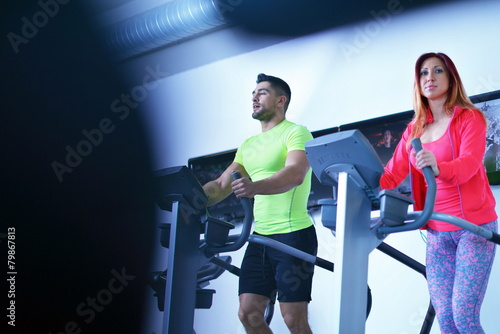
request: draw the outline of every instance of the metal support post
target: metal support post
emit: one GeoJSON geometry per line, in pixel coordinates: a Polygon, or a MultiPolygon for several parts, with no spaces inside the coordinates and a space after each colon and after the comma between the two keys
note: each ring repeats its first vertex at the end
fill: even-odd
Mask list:
{"type": "Polygon", "coordinates": [[[333,307],[335,311],[335,334],[355,333],[365,333],[365,327],[367,304],[367,288],[369,253],[377,246],[373,244],[376,238],[370,228],[371,202],[363,191],[349,176],[346,172],[340,172],[338,179],[338,190],[336,240],[334,287],[335,294],[333,307]]]}
{"type": "Polygon", "coordinates": [[[197,273],[199,266],[199,253],[200,231],[199,222],[194,218],[197,216],[189,212],[188,208],[179,202],[175,201],[172,204],[172,215],[168,256],[166,283],[164,315],[163,320],[163,334],[189,333],[193,333],[194,309],[195,311],[197,273]]]}

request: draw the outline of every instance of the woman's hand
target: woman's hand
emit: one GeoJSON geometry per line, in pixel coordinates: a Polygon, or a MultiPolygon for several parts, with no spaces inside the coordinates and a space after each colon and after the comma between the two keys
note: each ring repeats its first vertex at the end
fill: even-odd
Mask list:
{"type": "Polygon", "coordinates": [[[430,151],[428,151],[424,149],[423,149],[415,155],[416,161],[416,167],[420,169],[422,169],[429,166],[431,167],[433,172],[436,177],[439,176],[440,172],[439,167],[438,169],[436,158],[434,154],[430,151]]]}

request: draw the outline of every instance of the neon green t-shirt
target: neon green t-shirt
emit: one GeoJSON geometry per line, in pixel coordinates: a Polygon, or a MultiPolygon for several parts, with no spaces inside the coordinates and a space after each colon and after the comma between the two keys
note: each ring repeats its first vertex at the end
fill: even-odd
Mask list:
{"type": "MultiPolygon", "coordinates": [[[[313,137],[306,127],[293,123],[287,120],[283,121],[270,130],[261,133],[246,140],[238,149],[234,161],[244,166],[253,182],[264,179],[274,174],[284,167],[288,151],[305,150],[305,143],[313,137]]],[[[287,233],[310,227],[312,223],[307,211],[307,203],[311,186],[311,169],[309,169],[302,184],[284,193],[272,195],[256,195],[254,203],[254,217],[255,223],[254,230],[258,233],[265,235],[287,233]]]]}

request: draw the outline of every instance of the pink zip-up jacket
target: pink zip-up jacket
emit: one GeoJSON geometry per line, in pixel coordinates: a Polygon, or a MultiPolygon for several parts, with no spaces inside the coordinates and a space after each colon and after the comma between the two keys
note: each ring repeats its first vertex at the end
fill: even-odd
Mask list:
{"type": "MultiPolygon", "coordinates": [[[[463,109],[459,107],[454,107],[454,111],[446,133],[445,134],[451,143],[453,160],[446,162],[438,162],[440,174],[437,178],[449,184],[457,185],[460,197],[461,218],[477,225],[488,223],[497,219],[497,215],[495,210],[496,202],[489,184],[483,162],[486,146],[486,133],[487,127],[481,114],[477,110],[463,109]]],[[[392,189],[396,187],[410,174],[412,193],[415,211],[421,211],[425,205],[426,184],[423,174],[410,164],[410,155],[414,148],[407,149],[407,141],[414,125],[413,122],[408,125],[395,149],[394,154],[386,166],[380,180],[381,189],[392,189]]],[[[429,109],[428,114],[428,120],[432,122],[432,115],[429,109]]]]}

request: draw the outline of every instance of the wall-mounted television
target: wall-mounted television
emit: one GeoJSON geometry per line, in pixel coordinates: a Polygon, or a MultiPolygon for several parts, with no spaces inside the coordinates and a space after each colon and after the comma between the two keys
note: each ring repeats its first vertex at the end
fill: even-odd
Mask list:
{"type": "Polygon", "coordinates": [[[500,184],[500,90],[490,92],[473,96],[470,97],[472,102],[485,113],[488,124],[487,136],[486,151],[484,159],[484,163],[490,184],[500,184]]]}
{"type": "MultiPolygon", "coordinates": [[[[210,181],[218,178],[222,173],[233,161],[237,150],[233,149],[226,151],[209,155],[192,158],[188,159],[188,166],[193,172],[195,176],[202,185],[210,181]]],[[[243,218],[244,216],[243,208],[238,198],[232,193],[226,199],[216,204],[207,208],[209,215],[215,217],[228,221],[238,220],[243,218]]]]}

